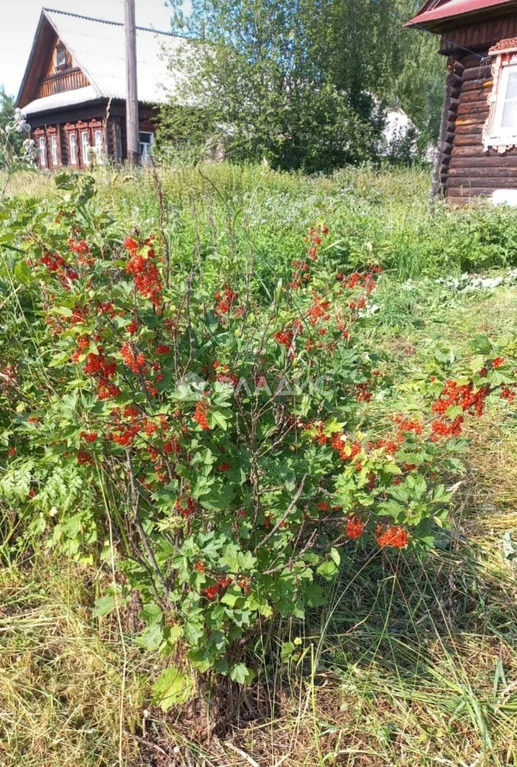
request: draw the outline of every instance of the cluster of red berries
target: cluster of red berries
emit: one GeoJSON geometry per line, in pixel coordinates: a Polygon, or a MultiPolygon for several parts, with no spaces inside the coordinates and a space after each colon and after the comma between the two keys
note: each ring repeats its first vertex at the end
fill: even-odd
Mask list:
{"type": "Polygon", "coordinates": [[[382,268],[379,266],[370,266],[367,271],[361,272],[356,271],[348,275],[340,273],[336,274],[336,278],[341,282],[343,288],[349,289],[353,289],[360,287],[366,296],[368,296],[372,293],[376,286],[376,280],[374,275],[378,275],[382,272],[382,268]]]}
{"type": "Polygon", "coordinates": [[[342,460],[347,461],[352,461],[361,451],[361,444],[356,441],[350,441],[340,432],[334,433],[330,436],[324,433],[325,429],[325,423],[321,422],[309,423],[304,428],[311,432],[311,439],[316,442],[321,446],[328,444],[337,452],[342,460]]]}
{"type": "Polygon", "coordinates": [[[288,330],[279,331],[274,334],[274,338],[278,341],[278,343],[288,348],[291,346],[293,339],[293,335],[292,331],[288,330]]]}
{"type": "Polygon", "coordinates": [[[329,321],[331,316],[329,312],[330,304],[329,300],[325,300],[316,294],[313,299],[313,302],[307,311],[307,315],[310,323],[314,327],[320,320],[329,321]]]}
{"type": "Polygon", "coordinates": [[[215,294],[215,298],[217,302],[216,313],[221,314],[229,314],[235,301],[238,299],[238,293],[234,291],[228,286],[226,286],[223,291],[217,291],[215,294]]]}
{"type": "Polygon", "coordinates": [[[396,548],[403,548],[407,546],[409,542],[409,537],[408,532],[403,526],[386,526],[378,525],[376,528],[375,537],[378,544],[381,548],[388,546],[396,548]]]}
{"type": "Polygon", "coordinates": [[[91,267],[95,265],[95,261],[91,254],[90,248],[88,244],[85,240],[76,240],[73,238],[68,239],[68,245],[70,250],[77,255],[79,263],[84,266],[91,267]]]}
{"type": "Polygon", "coordinates": [[[58,213],[54,221],[56,224],[61,223],[61,222],[63,218],[73,218],[77,215],[75,210],[70,211],[66,211],[62,209],[58,213]]]}
{"type": "Polygon", "coordinates": [[[87,451],[80,449],[77,454],[77,460],[80,465],[93,465],[94,461],[91,455],[87,451]]]}
{"type": "Polygon", "coordinates": [[[319,226],[311,228],[307,237],[306,236],[306,241],[308,244],[307,254],[311,260],[316,261],[318,249],[322,242],[322,236],[328,235],[330,229],[325,225],[319,225],[319,226]]]}
{"type": "Polygon", "coordinates": [[[79,274],[67,264],[60,254],[46,252],[39,260],[39,262],[46,266],[49,271],[57,275],[63,288],[66,290],[70,290],[70,282],[78,280],[79,274]]]}
{"type": "Polygon", "coordinates": [[[500,392],[500,397],[507,400],[509,404],[513,404],[515,400],[516,394],[515,390],[510,389],[508,386],[502,386],[500,392]]]}
{"type": "Polygon", "coordinates": [[[364,530],[365,524],[360,518],[356,516],[352,516],[347,519],[346,526],[346,533],[347,537],[353,540],[360,538],[364,530]]]}
{"type": "Polygon", "coordinates": [[[232,578],[226,575],[226,577],[218,579],[215,584],[204,589],[204,594],[210,599],[215,599],[221,590],[228,588],[232,582],[232,578]]]}
{"type": "Polygon", "coordinates": [[[446,412],[450,407],[459,406],[464,413],[474,413],[481,417],[484,410],[485,400],[492,390],[486,385],[475,390],[473,384],[458,385],[455,381],[447,380],[437,401],[432,406],[432,411],[438,415],[431,424],[432,433],[431,440],[435,441],[440,437],[457,436],[461,435],[464,418],[461,414],[451,419],[446,416],[446,412]]]}
{"type": "Polygon", "coordinates": [[[121,348],[121,354],[125,365],[135,374],[140,374],[146,372],[146,364],[145,355],[137,350],[129,343],[125,343],[121,348]]]}
{"type": "Polygon", "coordinates": [[[193,417],[194,421],[196,421],[203,431],[208,431],[210,428],[208,418],[208,405],[205,401],[201,400],[196,404],[195,411],[193,417]]]}
{"type": "Polygon", "coordinates": [[[143,297],[149,299],[156,308],[161,304],[163,287],[158,269],[154,261],[155,257],[155,251],[153,247],[154,237],[153,235],[141,243],[130,237],[124,241],[124,245],[131,255],[130,259],[126,266],[126,273],[131,274],[134,278],[136,288],[143,297]]]}
{"type": "Polygon", "coordinates": [[[399,432],[408,433],[412,432],[418,435],[422,434],[423,428],[423,424],[418,420],[414,419],[414,420],[407,418],[404,415],[400,414],[395,417],[395,423],[397,423],[399,432]]]}
{"type": "MultiPolygon", "coordinates": [[[[329,232],[328,226],[319,226],[311,228],[306,239],[308,245],[307,250],[307,257],[312,261],[316,261],[319,247],[321,246],[323,236],[327,235],[329,232]]],[[[292,280],[289,282],[288,287],[295,290],[299,289],[303,283],[310,280],[310,273],[309,264],[306,257],[304,260],[294,259],[290,262],[295,270],[292,280]]]]}
{"type": "Polygon", "coordinates": [[[355,385],[355,395],[356,401],[361,402],[370,402],[373,396],[371,391],[369,382],[364,382],[355,385]]]}
{"type": "Polygon", "coordinates": [[[83,431],[80,434],[81,439],[90,444],[94,442],[98,439],[98,434],[95,432],[88,433],[83,431]]]}
{"type": "Polygon", "coordinates": [[[239,381],[238,377],[235,373],[231,371],[229,365],[222,364],[218,361],[213,362],[213,367],[217,372],[216,377],[216,381],[229,384],[235,387],[237,386],[239,381]]]}
{"type": "MultiPolygon", "coordinates": [[[[99,399],[103,400],[119,396],[121,392],[119,388],[111,380],[116,373],[116,363],[107,359],[103,354],[102,347],[98,347],[98,354],[91,352],[87,354],[86,363],[83,368],[83,372],[87,375],[94,377],[97,381],[97,390],[99,399]]],[[[79,355],[89,345],[89,341],[83,337],[78,340],[79,348],[79,355]]]]}

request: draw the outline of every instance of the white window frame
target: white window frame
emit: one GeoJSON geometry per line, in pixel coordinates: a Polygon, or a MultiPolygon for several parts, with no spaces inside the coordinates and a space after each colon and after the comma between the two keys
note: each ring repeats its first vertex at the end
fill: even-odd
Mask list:
{"type": "Polygon", "coordinates": [[[81,130],[81,156],[83,165],[89,165],[89,152],[91,147],[90,142],[89,130],[81,130]]]}
{"type": "Polygon", "coordinates": [[[139,153],[140,160],[143,164],[147,163],[151,154],[151,150],[154,142],[154,133],[151,131],[139,131],[139,153]],[[143,135],[149,136],[149,141],[142,141],[140,138],[143,135]]]}
{"type": "Polygon", "coordinates": [[[489,50],[489,56],[492,60],[491,73],[493,83],[491,92],[488,97],[489,113],[482,131],[482,140],[484,150],[496,149],[500,154],[504,154],[508,149],[517,146],[517,124],[504,129],[501,124],[505,105],[509,78],[511,74],[517,71],[517,49],[514,38],[507,40],[502,40],[489,50]]]}
{"type": "Polygon", "coordinates": [[[52,163],[53,167],[57,167],[59,165],[58,146],[58,139],[57,134],[51,134],[51,149],[52,163]]]}
{"type": "Polygon", "coordinates": [[[72,165],[77,165],[78,163],[77,139],[77,135],[74,131],[69,134],[69,141],[70,163],[72,165]]]}
{"type": "Polygon", "coordinates": [[[99,159],[102,157],[104,150],[103,131],[100,129],[95,129],[94,134],[94,147],[97,158],[99,159]]]}
{"type": "MultiPolygon", "coordinates": [[[[513,138],[517,137],[517,125],[506,127],[502,127],[502,122],[505,106],[508,101],[506,95],[508,88],[509,79],[511,74],[517,74],[517,63],[504,66],[500,79],[497,90],[495,105],[494,117],[491,130],[491,138],[513,138]]],[[[514,97],[515,102],[517,103],[517,97],[514,97]]]]}
{"type": "Polygon", "coordinates": [[[38,144],[39,144],[39,149],[40,165],[42,168],[47,167],[47,151],[46,140],[45,136],[40,136],[38,144]]]}

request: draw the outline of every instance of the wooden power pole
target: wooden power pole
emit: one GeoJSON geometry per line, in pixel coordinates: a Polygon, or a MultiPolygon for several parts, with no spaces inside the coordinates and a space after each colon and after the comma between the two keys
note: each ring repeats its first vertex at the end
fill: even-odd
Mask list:
{"type": "Polygon", "coordinates": [[[129,163],[135,165],[139,163],[139,114],[138,107],[137,74],[136,33],[135,10],[135,0],[125,0],[125,28],[126,50],[126,72],[127,90],[126,105],[127,127],[127,158],[129,163]]]}

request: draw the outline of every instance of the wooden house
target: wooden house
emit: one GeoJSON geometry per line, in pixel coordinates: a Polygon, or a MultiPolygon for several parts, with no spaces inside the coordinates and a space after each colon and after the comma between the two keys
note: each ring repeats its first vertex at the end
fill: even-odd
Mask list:
{"type": "MultiPolygon", "coordinates": [[[[53,169],[66,165],[75,168],[89,167],[93,159],[110,158],[115,161],[122,161],[127,157],[126,136],[126,74],[124,25],[119,23],[43,8],[16,104],[25,114],[38,150],[39,165],[43,169],[53,169]]],[[[166,101],[168,92],[173,86],[166,58],[173,54],[183,40],[168,33],[137,27],[137,66],[139,109],[140,153],[142,160],[146,160],[154,137],[157,106],[166,101]]]]}
{"type": "Polygon", "coordinates": [[[407,26],[421,28],[441,36],[439,52],[447,57],[448,68],[438,149],[433,178],[433,192],[443,194],[452,202],[463,204],[475,196],[488,196],[495,202],[517,203],[517,0],[428,0],[407,26]]]}

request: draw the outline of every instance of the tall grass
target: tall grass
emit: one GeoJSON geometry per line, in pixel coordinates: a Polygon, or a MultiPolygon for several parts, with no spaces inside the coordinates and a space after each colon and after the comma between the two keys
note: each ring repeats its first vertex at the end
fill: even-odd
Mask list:
{"type": "MultiPolygon", "coordinates": [[[[158,169],[119,170],[110,166],[97,168],[94,172],[99,186],[115,214],[133,226],[154,229],[163,217],[156,193],[157,179],[162,188],[167,214],[167,229],[178,258],[188,258],[195,247],[216,257],[220,249],[232,247],[232,237],[238,237],[234,247],[246,247],[257,255],[258,268],[276,270],[299,254],[300,243],[307,229],[317,221],[325,220],[337,240],[342,260],[351,264],[364,259],[370,250],[396,278],[405,279],[517,265],[517,213],[510,209],[488,207],[480,202],[460,211],[441,202],[429,203],[430,170],[426,168],[347,168],[328,176],[308,176],[277,172],[258,165],[240,166],[222,163],[158,169]]],[[[46,196],[54,194],[51,176],[37,173],[21,173],[10,179],[9,194],[25,196],[46,196]]]]}

